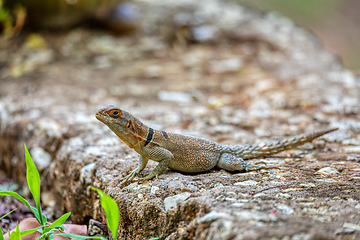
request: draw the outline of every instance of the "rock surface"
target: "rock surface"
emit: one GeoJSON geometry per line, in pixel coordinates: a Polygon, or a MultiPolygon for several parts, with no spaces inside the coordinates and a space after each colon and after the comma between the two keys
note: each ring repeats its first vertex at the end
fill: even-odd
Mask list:
{"type": "MultiPolygon", "coordinates": [[[[43,191],[52,193],[56,202],[56,211],[71,211],[73,223],[82,223],[92,217],[105,222],[105,214],[100,208],[96,193],[90,190],[90,185],[102,189],[117,201],[121,213],[119,239],[148,239],[154,237],[165,239],[330,239],[359,238],[360,212],[360,157],[357,150],[360,146],[359,91],[360,79],[344,69],[335,57],[320,46],[312,35],[285,19],[270,13],[261,13],[229,2],[217,1],[153,1],[139,0],[134,2],[139,12],[139,34],[118,38],[80,28],[59,36],[43,32],[42,36],[47,44],[39,49],[28,47],[22,40],[0,43],[1,82],[0,95],[0,168],[18,182],[25,182],[25,164],[22,145],[26,144],[35,155],[45,159],[35,159],[44,169],[41,174],[43,191]],[[107,127],[95,119],[94,114],[98,108],[112,103],[128,110],[153,128],[204,137],[226,144],[261,143],[309,131],[339,126],[339,130],[297,150],[288,151],[274,158],[263,159],[272,169],[243,173],[231,173],[216,169],[200,174],[181,174],[168,169],[155,180],[121,186],[120,179],[137,166],[138,156],[115,136],[107,127]],[[37,61],[45,53],[50,57],[37,61]]],[[[149,172],[157,165],[151,161],[141,174],[149,172]]]]}

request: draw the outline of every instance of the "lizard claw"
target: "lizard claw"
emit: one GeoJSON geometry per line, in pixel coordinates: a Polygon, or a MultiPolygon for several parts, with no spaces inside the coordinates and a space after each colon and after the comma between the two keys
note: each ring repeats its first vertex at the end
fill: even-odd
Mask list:
{"type": "Polygon", "coordinates": [[[156,178],[158,178],[158,174],[156,174],[152,172],[145,174],[145,177],[139,179],[139,181],[143,182],[151,179],[155,177],[156,178]]]}
{"type": "Polygon", "coordinates": [[[139,171],[136,167],[136,169],[130,172],[130,174],[129,174],[122,179],[121,184],[123,184],[127,182],[128,180],[129,182],[132,181],[136,174],[140,172],[139,171]]]}

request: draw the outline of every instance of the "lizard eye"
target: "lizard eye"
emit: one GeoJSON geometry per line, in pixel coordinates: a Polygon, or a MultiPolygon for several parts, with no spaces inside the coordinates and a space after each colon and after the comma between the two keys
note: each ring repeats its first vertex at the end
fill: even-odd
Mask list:
{"type": "Polygon", "coordinates": [[[112,110],[108,112],[111,117],[118,117],[121,113],[121,111],[117,109],[113,109],[115,110],[112,110]]]}

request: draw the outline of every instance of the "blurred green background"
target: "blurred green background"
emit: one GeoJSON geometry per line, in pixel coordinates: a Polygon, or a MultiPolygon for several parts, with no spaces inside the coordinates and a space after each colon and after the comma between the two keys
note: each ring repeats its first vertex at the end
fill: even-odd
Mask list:
{"type": "Polygon", "coordinates": [[[354,71],[360,73],[360,0],[235,0],[238,2],[245,5],[259,8],[266,11],[270,10],[275,11],[293,20],[298,25],[311,30],[318,36],[326,48],[340,56],[343,62],[345,67],[354,71]]]}
{"type": "MultiPolygon", "coordinates": [[[[275,11],[291,19],[298,25],[306,28],[314,32],[319,38],[326,48],[340,56],[343,61],[345,67],[359,73],[360,67],[360,0],[232,0],[254,8],[259,8],[265,11],[275,11]]],[[[48,28],[54,27],[71,26],[76,26],[79,21],[90,15],[96,16],[100,20],[107,19],[106,13],[110,7],[114,8],[121,0],[30,0],[0,0],[0,21],[1,32],[9,31],[9,23],[7,19],[14,16],[20,19],[25,17],[18,5],[25,6],[27,22],[30,17],[33,25],[42,25],[48,28]],[[9,15],[8,8],[12,8],[9,15]],[[1,7],[5,3],[5,9],[1,7]]],[[[21,29],[22,26],[15,26],[21,29]]]]}

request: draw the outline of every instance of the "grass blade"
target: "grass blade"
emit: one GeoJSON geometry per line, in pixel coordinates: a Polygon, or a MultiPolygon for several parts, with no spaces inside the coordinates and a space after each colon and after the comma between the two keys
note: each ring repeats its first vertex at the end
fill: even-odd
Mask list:
{"type": "Polygon", "coordinates": [[[27,181],[30,191],[32,194],[36,204],[37,209],[39,213],[40,224],[43,225],[46,223],[46,219],[44,222],[44,220],[40,203],[40,176],[38,171],[33,161],[27,148],[25,144],[24,143],[25,152],[26,164],[27,168],[26,173],[27,181]]]}
{"type": "MultiPolygon", "coordinates": [[[[29,202],[17,193],[16,192],[8,191],[0,191],[0,195],[6,196],[10,196],[14,197],[21,202],[26,206],[34,213],[35,217],[40,224],[40,217],[37,209],[29,204],[29,202]]],[[[43,218],[47,218],[43,215],[43,218]]]]}
{"type": "Polygon", "coordinates": [[[0,231],[0,240],[4,240],[4,238],[1,228],[0,231]]]}
{"type": "Polygon", "coordinates": [[[43,226],[40,226],[32,229],[21,231],[20,233],[23,237],[23,235],[27,235],[31,234],[35,232],[40,228],[43,226]]]}
{"type": "MultiPolygon", "coordinates": [[[[0,196],[12,196],[14,197],[21,202],[26,206],[34,213],[35,217],[40,224],[40,217],[37,209],[29,204],[29,202],[17,193],[16,192],[6,191],[0,191],[0,196]]],[[[45,217],[42,213],[43,219],[45,218],[45,223],[46,221],[46,215],[45,217]]]]}
{"type": "Polygon", "coordinates": [[[12,210],[6,214],[1,217],[0,216],[0,220],[10,214],[14,211],[16,210],[16,208],[12,210]]]}
{"type": "Polygon", "coordinates": [[[12,196],[14,197],[25,205],[30,209],[31,209],[31,206],[28,201],[18,194],[18,193],[10,191],[0,191],[0,195],[5,196],[12,196]]]}
{"type": "Polygon", "coordinates": [[[19,225],[17,221],[17,223],[16,230],[10,233],[9,234],[9,240],[21,240],[21,236],[19,228],[19,225]]]}
{"type": "MultiPolygon", "coordinates": [[[[33,213],[34,213],[35,217],[40,225],[41,223],[40,216],[37,208],[36,208],[32,206],[30,207],[32,208],[30,208],[33,213]]],[[[45,223],[46,221],[46,216],[45,216],[42,214],[44,220],[44,216],[45,218],[45,223]]]]}
{"type": "Polygon", "coordinates": [[[107,218],[107,224],[112,234],[112,239],[116,240],[117,238],[117,234],[119,223],[119,217],[120,219],[118,206],[116,202],[116,201],[102,191],[102,190],[92,187],[92,191],[93,190],[97,191],[100,197],[100,201],[103,208],[106,214],[107,218]]]}
{"type": "MultiPolygon", "coordinates": [[[[17,193],[16,192],[8,191],[0,191],[0,195],[5,196],[10,196],[14,197],[21,202],[31,210],[35,214],[33,207],[29,204],[29,202],[17,193]]],[[[38,210],[36,209],[35,209],[36,211],[38,210]]]]}
{"type": "Polygon", "coordinates": [[[61,225],[67,220],[71,213],[70,211],[69,213],[67,213],[63,215],[52,223],[50,226],[51,227],[53,227],[61,225]]]}

